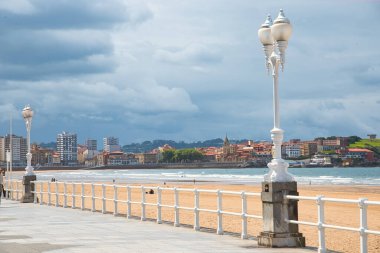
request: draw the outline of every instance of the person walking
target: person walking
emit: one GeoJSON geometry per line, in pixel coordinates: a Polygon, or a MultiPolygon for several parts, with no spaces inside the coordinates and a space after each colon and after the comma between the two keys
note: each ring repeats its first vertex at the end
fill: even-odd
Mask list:
{"type": "Polygon", "coordinates": [[[1,200],[1,195],[5,197],[6,195],[4,187],[4,172],[1,168],[0,171],[0,198],[1,200]]]}

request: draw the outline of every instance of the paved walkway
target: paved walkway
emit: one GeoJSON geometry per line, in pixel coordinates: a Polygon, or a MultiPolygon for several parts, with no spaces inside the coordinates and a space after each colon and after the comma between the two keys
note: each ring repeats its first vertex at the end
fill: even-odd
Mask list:
{"type": "Polygon", "coordinates": [[[115,217],[109,214],[93,213],[89,211],[85,211],[31,204],[22,204],[18,202],[3,199],[0,205],[0,253],[38,253],[42,252],[63,253],[108,253],[131,252],[163,252],[167,253],[194,252],[227,252],[232,253],[248,252],[253,253],[257,252],[264,253],[274,252],[291,253],[316,252],[309,249],[276,249],[258,248],[256,240],[242,240],[229,235],[218,236],[214,234],[202,232],[196,232],[189,228],[181,227],[175,227],[165,224],[159,225],[149,221],[144,222],[123,217],[115,217]]]}

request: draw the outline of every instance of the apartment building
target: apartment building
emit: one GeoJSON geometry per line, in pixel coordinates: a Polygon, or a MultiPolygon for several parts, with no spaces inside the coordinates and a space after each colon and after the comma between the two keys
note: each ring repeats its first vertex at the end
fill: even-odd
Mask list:
{"type": "Polygon", "coordinates": [[[0,161],[4,163],[6,162],[6,151],[10,151],[10,143],[12,138],[12,155],[13,165],[16,166],[22,166],[26,164],[27,142],[26,138],[20,136],[12,135],[11,139],[9,134],[4,137],[0,137],[0,161]]]}
{"type": "Polygon", "coordinates": [[[97,140],[93,139],[87,139],[85,145],[86,146],[88,150],[94,150],[94,151],[98,150],[97,144],[97,140]]]}
{"type": "Polygon", "coordinates": [[[77,146],[78,148],[77,141],[77,134],[62,132],[63,133],[57,135],[57,152],[58,152],[60,156],[60,160],[62,165],[75,165],[78,163],[77,158],[77,146]]]}
{"type": "Polygon", "coordinates": [[[119,139],[111,136],[112,137],[107,137],[103,138],[103,151],[110,153],[110,152],[119,151],[121,150],[121,148],[119,144],[119,139]]]}

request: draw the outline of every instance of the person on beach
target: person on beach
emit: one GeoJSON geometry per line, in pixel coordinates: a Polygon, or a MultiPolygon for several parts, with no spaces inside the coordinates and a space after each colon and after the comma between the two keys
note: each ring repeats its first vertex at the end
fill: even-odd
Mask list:
{"type": "Polygon", "coordinates": [[[1,169],[0,172],[0,198],[2,193],[3,197],[7,196],[6,195],[6,192],[4,188],[4,179],[5,171],[1,169]]]}

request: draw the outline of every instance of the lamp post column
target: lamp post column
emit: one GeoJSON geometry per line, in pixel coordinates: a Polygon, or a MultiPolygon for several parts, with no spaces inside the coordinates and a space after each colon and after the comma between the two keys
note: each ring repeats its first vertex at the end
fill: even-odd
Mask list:
{"type": "Polygon", "coordinates": [[[287,172],[289,164],[282,159],[281,152],[284,131],[280,127],[280,111],[278,86],[279,66],[284,67],[285,57],[285,51],[292,29],[289,21],[284,15],[283,11],[281,10],[273,25],[269,14],[267,19],[258,32],[259,38],[263,45],[266,59],[266,68],[272,73],[273,81],[273,106],[274,126],[271,132],[271,138],[273,142],[272,153],[273,158],[268,165],[269,170],[268,174],[264,175],[264,182],[262,182],[262,190],[261,197],[263,209],[263,230],[258,237],[258,245],[268,247],[305,247],[305,238],[299,233],[297,224],[289,224],[286,220],[298,220],[298,202],[295,200],[290,200],[286,199],[285,195],[298,195],[297,188],[297,184],[292,175],[287,172]]]}
{"type": "Polygon", "coordinates": [[[26,155],[27,161],[27,165],[25,169],[26,171],[24,176],[23,177],[23,197],[21,198],[21,202],[24,203],[30,203],[34,202],[34,194],[33,192],[35,188],[35,184],[30,182],[35,181],[36,181],[36,176],[34,173],[34,169],[31,164],[32,154],[31,155],[30,140],[30,135],[32,119],[34,113],[31,107],[28,105],[23,109],[22,114],[25,121],[27,133],[27,150],[28,150],[26,155]]]}

